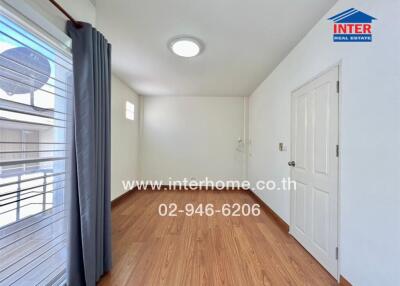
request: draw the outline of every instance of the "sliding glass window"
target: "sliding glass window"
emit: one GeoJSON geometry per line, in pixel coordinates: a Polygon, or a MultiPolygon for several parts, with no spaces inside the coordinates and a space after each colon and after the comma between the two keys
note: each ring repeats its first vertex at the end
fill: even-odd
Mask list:
{"type": "Polygon", "coordinates": [[[2,12],[0,18],[0,258],[0,285],[53,285],[61,283],[65,277],[66,245],[67,231],[66,208],[68,197],[69,168],[71,144],[67,139],[71,137],[72,127],[72,59],[70,54],[39,31],[2,12]]]}

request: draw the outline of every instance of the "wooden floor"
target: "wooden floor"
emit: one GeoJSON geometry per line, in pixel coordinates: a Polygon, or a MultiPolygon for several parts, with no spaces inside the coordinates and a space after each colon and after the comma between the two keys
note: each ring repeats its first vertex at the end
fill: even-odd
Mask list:
{"type": "Polygon", "coordinates": [[[278,285],[319,285],[323,286],[337,285],[336,281],[291,237],[280,229],[271,217],[262,211],[259,217],[224,217],[221,213],[211,217],[203,216],[189,217],[179,213],[177,217],[159,217],[158,206],[162,203],[177,203],[179,208],[183,209],[186,203],[199,204],[213,203],[216,209],[226,203],[256,203],[246,191],[138,191],[113,208],[112,214],[113,230],[113,270],[100,280],[99,285],[130,285],[184,286],[209,285],[278,285]]]}

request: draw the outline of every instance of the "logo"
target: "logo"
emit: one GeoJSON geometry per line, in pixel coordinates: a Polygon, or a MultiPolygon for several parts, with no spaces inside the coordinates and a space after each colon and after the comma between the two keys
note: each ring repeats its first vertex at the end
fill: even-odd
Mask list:
{"type": "Polygon", "coordinates": [[[328,19],[334,21],[333,32],[333,42],[372,42],[372,21],[377,19],[373,17],[355,9],[351,8],[328,19]]]}

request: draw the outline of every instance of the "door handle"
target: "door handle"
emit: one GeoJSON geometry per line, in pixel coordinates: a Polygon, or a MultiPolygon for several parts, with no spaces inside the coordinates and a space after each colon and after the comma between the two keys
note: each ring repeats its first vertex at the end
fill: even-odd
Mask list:
{"type": "Polygon", "coordinates": [[[295,167],[295,161],[289,161],[288,164],[289,166],[294,167],[295,167]]]}

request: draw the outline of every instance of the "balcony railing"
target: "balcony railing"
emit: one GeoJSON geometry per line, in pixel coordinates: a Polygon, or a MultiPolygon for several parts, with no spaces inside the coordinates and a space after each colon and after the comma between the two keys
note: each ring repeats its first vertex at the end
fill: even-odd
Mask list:
{"type": "Polygon", "coordinates": [[[33,285],[46,285],[62,279],[65,274],[66,225],[64,204],[65,172],[56,172],[51,168],[41,168],[37,167],[25,168],[23,172],[3,171],[0,176],[0,285],[16,285],[28,281],[33,285]]]}

